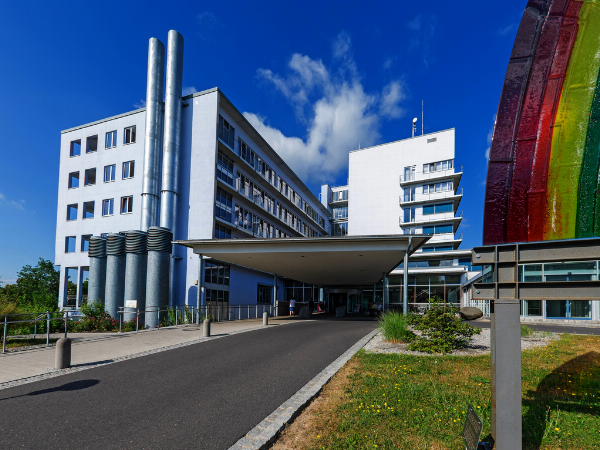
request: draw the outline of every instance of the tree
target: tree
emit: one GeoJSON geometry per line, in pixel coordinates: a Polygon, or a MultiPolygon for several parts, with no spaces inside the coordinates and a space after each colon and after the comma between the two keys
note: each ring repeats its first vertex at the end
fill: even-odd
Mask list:
{"type": "Polygon", "coordinates": [[[58,299],[60,279],[60,272],[54,269],[54,265],[51,261],[40,258],[36,267],[25,265],[18,274],[17,282],[15,286],[17,303],[25,309],[38,312],[45,311],[54,311],[58,309],[58,299]]]}

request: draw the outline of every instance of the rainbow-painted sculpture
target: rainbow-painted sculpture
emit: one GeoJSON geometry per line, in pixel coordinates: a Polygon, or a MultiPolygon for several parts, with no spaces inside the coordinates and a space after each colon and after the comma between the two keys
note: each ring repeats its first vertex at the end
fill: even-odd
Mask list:
{"type": "Polygon", "coordinates": [[[527,5],[515,40],[502,91],[489,157],[484,214],[483,245],[519,242],[582,238],[600,236],[600,0],[530,0],[527,5]]]}

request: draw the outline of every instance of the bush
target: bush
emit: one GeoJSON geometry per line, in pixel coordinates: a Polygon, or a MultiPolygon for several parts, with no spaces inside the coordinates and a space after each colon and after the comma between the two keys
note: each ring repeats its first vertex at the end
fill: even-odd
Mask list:
{"type": "Polygon", "coordinates": [[[521,325],[521,337],[528,337],[532,335],[533,331],[531,328],[525,325],[521,325]]]}
{"type": "Polygon", "coordinates": [[[398,312],[394,311],[383,313],[379,320],[379,329],[384,336],[385,340],[396,343],[397,342],[411,342],[415,337],[414,333],[408,329],[408,324],[406,318],[398,312]]]}
{"type": "Polygon", "coordinates": [[[459,313],[460,309],[449,304],[445,304],[434,300],[431,304],[431,309],[421,315],[414,315],[408,316],[409,323],[416,330],[421,331],[421,336],[416,336],[409,348],[414,351],[420,351],[428,353],[447,353],[453,350],[463,348],[467,346],[472,336],[481,332],[481,330],[466,323],[462,323],[459,313]]]}

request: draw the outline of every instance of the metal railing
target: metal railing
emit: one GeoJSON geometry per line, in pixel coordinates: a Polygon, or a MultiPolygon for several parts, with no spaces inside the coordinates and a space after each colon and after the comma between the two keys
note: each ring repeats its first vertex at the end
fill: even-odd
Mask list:
{"type": "Polygon", "coordinates": [[[472,307],[478,308],[479,309],[483,312],[483,316],[486,317],[490,317],[490,301],[488,300],[470,300],[467,302],[467,306],[472,307]]]}
{"type": "Polygon", "coordinates": [[[8,334],[8,326],[15,324],[34,324],[34,335],[37,335],[38,322],[45,323],[46,327],[46,346],[49,346],[50,324],[54,321],[60,321],[65,323],[64,337],[67,338],[68,326],[68,321],[73,319],[69,319],[69,311],[67,310],[62,312],[28,313],[12,314],[4,315],[4,321],[0,322],[3,326],[2,354],[6,352],[6,345],[8,334]],[[31,319],[12,320],[10,322],[7,317],[25,317],[28,316],[37,316],[31,319]],[[54,315],[61,315],[58,317],[51,317],[54,315]]]}
{"type": "Polygon", "coordinates": [[[449,177],[455,174],[463,172],[463,165],[461,165],[459,172],[456,171],[457,167],[430,172],[411,172],[409,176],[399,175],[399,183],[425,181],[433,179],[449,177]]]}
{"type": "Polygon", "coordinates": [[[415,202],[420,202],[435,201],[447,199],[463,195],[463,189],[461,186],[460,190],[455,193],[454,189],[450,190],[430,193],[424,194],[425,193],[414,192],[406,193],[400,196],[400,204],[415,202]]]}
{"type": "Polygon", "coordinates": [[[223,125],[219,124],[218,127],[218,138],[219,138],[227,145],[232,149],[234,149],[234,145],[235,139],[234,134],[224,127],[223,125]]]}

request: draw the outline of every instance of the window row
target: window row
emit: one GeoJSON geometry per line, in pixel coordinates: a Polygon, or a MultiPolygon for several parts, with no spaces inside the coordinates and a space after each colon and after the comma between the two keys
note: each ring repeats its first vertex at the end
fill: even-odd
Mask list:
{"type": "Polygon", "coordinates": [[[453,246],[443,245],[445,246],[425,247],[422,248],[422,252],[434,252],[451,251],[453,250],[453,246]]]}
{"type": "Polygon", "coordinates": [[[339,219],[344,219],[348,218],[348,207],[344,207],[333,208],[332,211],[332,216],[334,220],[339,219]]]}
{"type": "Polygon", "coordinates": [[[244,208],[236,204],[235,211],[234,224],[239,227],[250,232],[259,237],[270,238],[274,237],[274,232],[275,228],[273,225],[244,208]]]}
{"type": "MultiPolygon", "coordinates": [[[[230,266],[226,264],[215,262],[211,262],[205,261],[204,263],[205,267],[204,280],[205,283],[209,283],[214,285],[229,286],[230,282],[230,266]]],[[[207,301],[209,300],[207,295],[207,301]]]]}
{"type": "Polygon", "coordinates": [[[215,224],[215,239],[231,239],[231,231],[230,229],[219,224],[215,224]]]}
{"type": "Polygon", "coordinates": [[[331,198],[331,202],[344,201],[348,200],[348,190],[344,190],[340,191],[336,191],[332,192],[331,198]]]}
{"type": "MultiPolygon", "coordinates": [[[[424,205],[422,208],[422,214],[425,215],[438,214],[450,212],[453,212],[453,203],[447,203],[432,205],[424,205]]],[[[416,221],[416,207],[408,207],[403,209],[403,223],[410,223],[416,221]]],[[[334,220],[335,218],[336,210],[334,207],[334,220]]]]}
{"type": "Polygon", "coordinates": [[[343,222],[339,223],[333,223],[332,226],[332,235],[335,236],[344,236],[348,234],[348,222],[343,222]]]}
{"type": "MultiPolygon", "coordinates": [[[[93,219],[95,215],[95,201],[83,202],[82,213],[82,219],[93,219]]],[[[120,214],[127,214],[132,213],[133,196],[126,196],[121,197],[120,208],[120,214]]],[[[106,199],[102,201],[102,216],[106,217],[114,215],[114,199],[106,199]]],[[[78,219],[78,204],[69,204],[67,207],[67,221],[74,221],[78,219]]]]}
{"type": "Polygon", "coordinates": [[[280,220],[288,225],[296,231],[300,232],[300,219],[287,208],[279,203],[277,205],[277,216],[280,220]]]}
{"type": "Polygon", "coordinates": [[[445,161],[441,161],[433,163],[424,164],[423,167],[423,173],[435,172],[436,171],[452,169],[453,167],[453,160],[447,160],[445,161]]]}
{"type": "MultiPolygon", "coordinates": [[[[453,225],[449,224],[443,224],[445,225],[425,226],[422,227],[422,234],[438,234],[453,233],[453,225]]],[[[417,234],[416,231],[416,227],[408,227],[404,229],[403,234],[408,235],[413,235],[417,234]]]]}
{"type": "MultiPolygon", "coordinates": [[[[76,236],[65,236],[65,253],[72,253],[76,252],[76,236]]],[[[89,251],[89,241],[92,235],[82,235],[80,241],[80,251],[85,252],[89,251]]]]}
{"type": "Polygon", "coordinates": [[[216,197],[215,202],[215,216],[224,220],[228,222],[232,222],[232,195],[219,187],[217,187],[216,197]]]}
{"type": "MultiPolygon", "coordinates": [[[[127,161],[122,164],[122,179],[130,179],[134,177],[135,167],[135,161],[127,161]]],[[[92,186],[96,184],[97,176],[97,168],[91,168],[84,171],[84,186],[92,186]]],[[[104,183],[116,181],[116,164],[104,166],[103,179],[104,183]]],[[[69,173],[68,182],[68,189],[74,189],[80,187],[80,171],[69,173]]]]}
{"type": "MultiPolygon", "coordinates": [[[[136,142],[136,126],[125,127],[123,133],[123,144],[126,145],[131,144],[136,142]]],[[[86,138],[85,142],[86,144],[85,149],[86,153],[92,153],[97,151],[98,147],[98,135],[94,135],[86,138]]],[[[105,133],[105,149],[113,148],[117,146],[117,131],[116,130],[105,133]]],[[[70,142],[70,157],[80,156],[82,142],[81,138],[70,142]]]]}
{"type": "Polygon", "coordinates": [[[444,182],[427,185],[423,185],[423,194],[431,194],[441,192],[449,191],[453,191],[453,181],[446,181],[448,182],[444,182]]]}
{"type": "Polygon", "coordinates": [[[521,264],[518,268],[518,277],[520,282],[538,282],[561,281],[595,281],[599,279],[598,274],[598,261],[587,261],[585,262],[573,262],[555,263],[533,264],[521,264]]]}

